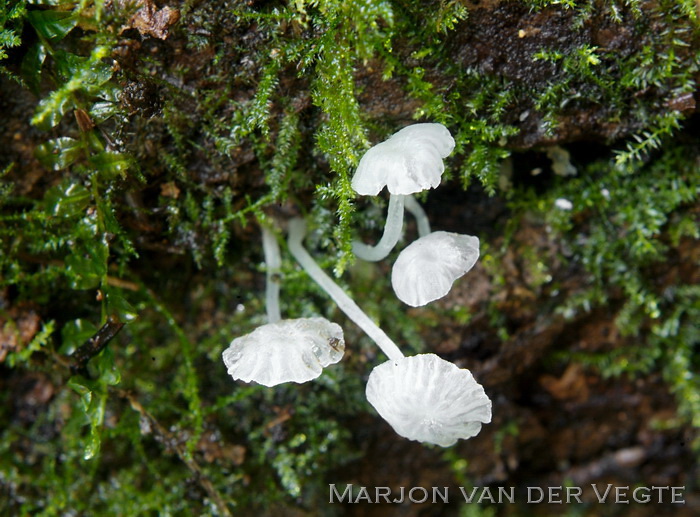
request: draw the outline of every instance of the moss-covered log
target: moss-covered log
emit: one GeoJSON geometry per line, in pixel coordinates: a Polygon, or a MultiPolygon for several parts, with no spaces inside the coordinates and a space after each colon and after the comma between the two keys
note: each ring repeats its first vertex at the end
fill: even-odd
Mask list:
{"type": "MultiPolygon", "coordinates": [[[[7,0],[0,7],[0,514],[93,515],[191,514],[394,515],[557,515],[563,505],[464,504],[458,487],[513,487],[522,504],[527,486],[685,486],[685,504],[605,505],[605,515],[692,515],[698,500],[700,260],[699,8],[695,0],[314,1],[96,2],[7,0]],[[376,415],[363,396],[367,375],[383,358],[282,250],[282,311],[291,317],[324,316],[343,325],[347,356],[313,383],[269,388],[232,382],[219,356],[231,340],[264,323],[265,274],[259,225],[268,224],[282,241],[288,220],[303,215],[314,232],[305,242],[316,258],[407,353],[431,352],[472,371],[493,401],[494,420],[475,438],[443,451],[402,439],[376,415]],[[414,122],[442,122],[457,141],[440,187],[420,196],[434,229],[477,235],[482,244],[480,261],[446,298],[422,308],[408,308],[394,298],[389,279],[392,260],[371,264],[354,259],[352,240],[378,238],[388,200],[358,198],[349,183],[362,152],[404,126],[414,122]],[[328,505],[330,483],[339,487],[451,487],[450,505],[328,505]]],[[[589,489],[582,503],[565,507],[572,514],[597,515],[601,507],[589,489]]],[[[409,218],[402,247],[417,235],[409,218]]]]}

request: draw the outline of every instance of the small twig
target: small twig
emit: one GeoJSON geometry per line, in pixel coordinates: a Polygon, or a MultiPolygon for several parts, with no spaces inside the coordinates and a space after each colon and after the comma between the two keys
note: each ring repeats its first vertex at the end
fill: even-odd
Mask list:
{"type": "MultiPolygon", "coordinates": [[[[146,419],[161,439],[175,450],[178,456],[196,477],[202,487],[217,507],[221,515],[225,517],[231,517],[231,513],[222,497],[198,464],[187,451],[185,447],[148,412],[133,395],[126,391],[118,388],[112,388],[110,391],[127,400],[133,409],[146,419]]],[[[111,315],[105,324],[87,341],[68,357],[56,354],[56,358],[60,364],[69,368],[73,374],[85,374],[86,367],[89,360],[100,352],[118,333],[124,325],[111,315]]]]}
{"type": "Polygon", "coordinates": [[[133,291],[139,291],[140,286],[134,282],[133,282],[115,277],[107,276],[107,284],[113,287],[116,287],[133,291]]]}
{"type": "Polygon", "coordinates": [[[198,463],[188,454],[185,447],[149,413],[131,393],[120,389],[114,389],[119,396],[128,400],[132,408],[148,421],[150,425],[165,443],[172,447],[179,457],[196,477],[202,487],[216,505],[221,515],[230,517],[231,513],[228,508],[223,498],[216,489],[211,481],[202,470],[198,463]]]}
{"type": "Polygon", "coordinates": [[[73,374],[84,373],[86,369],[88,361],[93,357],[100,353],[107,345],[119,332],[125,324],[119,321],[115,317],[110,316],[105,324],[88,340],[71,354],[70,359],[70,369],[73,374]]]}

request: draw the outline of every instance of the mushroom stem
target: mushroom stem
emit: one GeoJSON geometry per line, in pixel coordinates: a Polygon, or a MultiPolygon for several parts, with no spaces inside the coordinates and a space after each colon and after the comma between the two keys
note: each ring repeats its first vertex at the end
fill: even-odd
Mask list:
{"type": "Polygon", "coordinates": [[[411,213],[416,220],[419,237],[424,237],[431,233],[431,227],[427,216],[424,210],[418,201],[411,195],[406,195],[404,202],[405,209],[411,213]]]}
{"type": "Polygon", "coordinates": [[[406,196],[390,194],[387,217],[383,234],[379,242],[374,246],[370,246],[359,241],[353,241],[353,251],[360,259],[373,262],[381,260],[387,256],[394,247],[401,236],[403,226],[404,200],[406,196]]]}
{"type": "Polygon", "coordinates": [[[281,321],[281,314],[279,302],[280,287],[279,278],[281,267],[281,259],[279,246],[276,238],[274,234],[267,226],[262,225],[263,248],[266,266],[266,307],[269,323],[275,323],[281,321]]]}
{"type": "Polygon", "coordinates": [[[335,302],[341,310],[371,338],[390,360],[397,360],[405,357],[397,346],[360,308],[316,263],[303,246],[302,242],[306,231],[306,222],[302,219],[296,218],[289,221],[289,229],[288,246],[291,253],[307,273],[335,302]]]}

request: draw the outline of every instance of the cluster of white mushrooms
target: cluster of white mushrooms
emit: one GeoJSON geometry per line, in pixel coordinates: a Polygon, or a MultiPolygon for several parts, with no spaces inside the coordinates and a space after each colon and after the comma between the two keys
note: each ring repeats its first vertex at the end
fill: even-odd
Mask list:
{"type": "MultiPolygon", "coordinates": [[[[386,185],[390,194],[387,218],[383,236],[374,247],[356,241],[352,248],[359,259],[378,262],[389,254],[402,236],[404,207],[416,217],[419,238],[400,253],[392,269],[392,286],[398,298],[410,306],[418,307],[445,296],[454,282],[473,267],[479,255],[479,242],[476,237],[440,231],[432,232],[425,213],[411,194],[439,186],[444,169],[443,161],[454,149],[454,140],[444,125],[426,123],[408,126],[369,150],[362,158],[351,183],[357,194],[376,196],[386,185]]],[[[435,444],[445,447],[478,434],[482,424],[491,422],[491,401],[469,371],[442,359],[433,353],[405,357],[397,346],[315,262],[303,246],[306,229],[302,218],[289,221],[288,247],[291,253],[311,278],[334,300],[341,310],[373,340],[390,360],[372,369],[365,392],[369,402],[397,433],[409,439],[435,444]]],[[[223,353],[223,359],[230,375],[237,380],[259,383],[269,387],[286,382],[303,383],[318,377],[325,366],[341,361],[345,345],[341,327],[321,317],[282,320],[279,307],[279,283],[280,253],[276,238],[269,229],[263,227],[263,246],[267,268],[267,308],[269,323],[244,336],[235,339],[223,353]]]]}

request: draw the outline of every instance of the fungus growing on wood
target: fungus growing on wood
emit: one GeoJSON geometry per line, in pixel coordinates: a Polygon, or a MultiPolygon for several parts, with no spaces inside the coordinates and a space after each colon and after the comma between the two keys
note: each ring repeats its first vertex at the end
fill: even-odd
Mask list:
{"type": "Polygon", "coordinates": [[[399,255],[392,269],[392,286],[398,298],[405,303],[414,307],[421,306],[445,296],[449,291],[455,280],[462,276],[473,267],[479,256],[479,241],[477,237],[442,231],[436,231],[415,241],[405,248],[399,255]]]}
{"type": "Polygon", "coordinates": [[[234,379],[246,382],[254,381],[265,386],[270,387],[286,382],[304,383],[318,377],[326,366],[339,362],[343,355],[345,344],[341,327],[323,318],[312,318],[290,319],[264,325],[246,335],[235,339],[222,355],[229,373],[234,379]]]}
{"type": "Polygon", "coordinates": [[[315,262],[303,246],[302,242],[306,231],[306,224],[303,219],[295,218],[289,222],[288,246],[291,253],[310,277],[329,295],[346,315],[350,319],[364,331],[390,359],[399,359],[404,357],[397,346],[360,308],[315,262]]]}
{"type": "Polygon", "coordinates": [[[293,219],[289,225],[289,249],[305,270],[331,297],[346,314],[371,337],[388,357],[388,361],[374,368],[370,376],[366,391],[368,400],[381,416],[387,420],[398,434],[410,439],[445,446],[453,445],[458,439],[470,438],[479,432],[483,423],[491,422],[491,402],[469,371],[461,369],[433,354],[405,357],[391,339],[365,315],[352,299],[323,272],[303,247],[302,243],[305,233],[305,222],[301,219],[293,219]]]}
{"type": "Polygon", "coordinates": [[[222,357],[228,372],[235,380],[252,381],[270,387],[286,382],[303,383],[317,378],[326,366],[339,362],[343,355],[345,344],[341,326],[319,317],[281,320],[279,304],[279,282],[277,278],[281,266],[280,251],[275,235],[267,227],[263,226],[263,246],[267,271],[266,304],[269,323],[258,328],[246,335],[234,339],[228,348],[223,352],[222,357]]]}
{"type": "Polygon", "coordinates": [[[389,254],[399,240],[401,236],[403,226],[404,204],[405,196],[391,194],[387,211],[387,216],[382,237],[376,245],[371,246],[357,240],[353,242],[353,251],[360,259],[373,262],[381,260],[389,254]]]}
{"type": "Polygon", "coordinates": [[[281,314],[279,302],[280,284],[279,278],[281,266],[281,259],[279,247],[275,235],[268,227],[263,225],[262,227],[263,245],[266,267],[266,307],[269,323],[275,323],[281,320],[281,314]]]}
{"type": "Polygon", "coordinates": [[[455,141],[445,126],[433,123],[422,123],[405,127],[385,141],[374,146],[363,155],[351,183],[352,187],[358,194],[376,196],[386,186],[390,194],[386,223],[382,238],[375,246],[369,246],[357,240],[353,245],[353,250],[360,259],[377,262],[387,256],[400,237],[403,224],[404,196],[439,186],[444,169],[443,159],[451,153],[455,145],[455,141]]]}
{"type": "Polygon", "coordinates": [[[422,354],[386,362],[374,368],[370,375],[366,389],[366,395],[369,402],[399,435],[412,440],[436,444],[445,447],[451,446],[459,439],[467,439],[479,434],[483,423],[491,422],[491,402],[481,385],[475,381],[470,371],[457,366],[433,354],[422,354]]]}
{"type": "Polygon", "coordinates": [[[455,142],[448,129],[441,124],[431,123],[422,123],[408,126],[397,132],[385,141],[374,146],[363,155],[351,183],[354,190],[359,194],[375,196],[386,186],[391,194],[406,195],[437,187],[440,183],[444,168],[443,160],[454,150],[455,142]]]}

